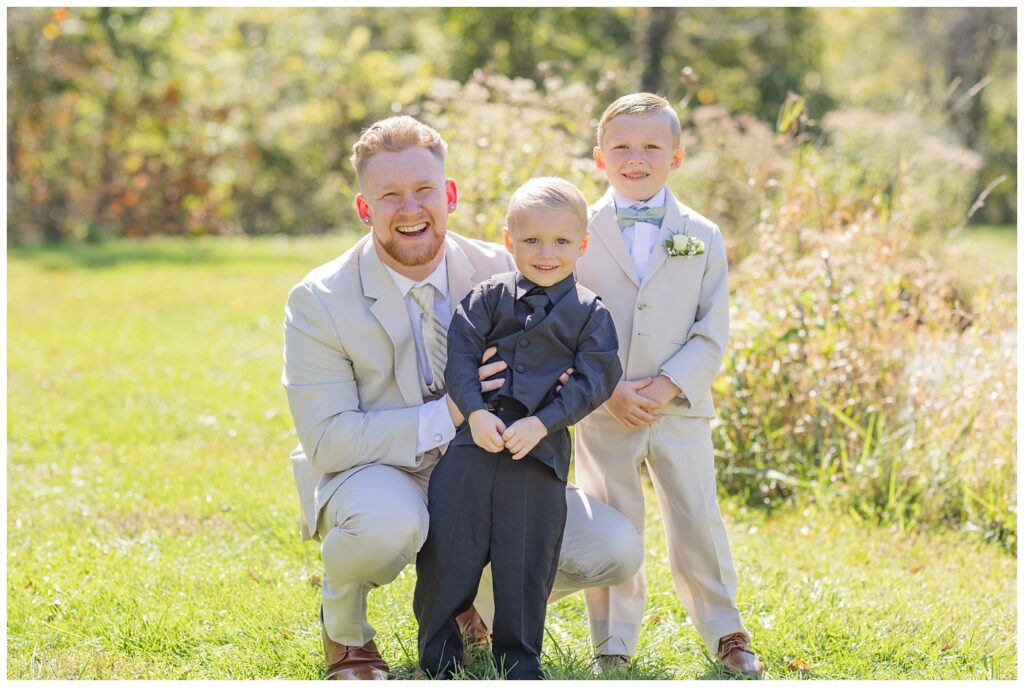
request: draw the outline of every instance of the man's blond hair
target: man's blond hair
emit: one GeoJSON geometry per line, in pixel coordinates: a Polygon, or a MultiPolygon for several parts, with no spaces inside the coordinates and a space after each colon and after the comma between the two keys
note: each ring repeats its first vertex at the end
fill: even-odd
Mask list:
{"type": "Polygon", "coordinates": [[[511,232],[524,211],[540,207],[568,212],[576,218],[581,231],[585,231],[588,222],[586,201],[580,190],[570,182],[558,177],[540,177],[531,179],[518,188],[511,197],[505,221],[506,226],[511,232]]]}
{"type": "Polygon", "coordinates": [[[611,120],[618,116],[628,114],[653,114],[664,112],[668,114],[670,119],[670,125],[674,139],[674,144],[678,146],[681,135],[681,124],[676,112],[667,99],[655,94],[642,92],[625,95],[619,98],[609,105],[602,115],[597,127],[597,144],[601,145],[604,129],[611,120]]]}
{"type": "Polygon", "coordinates": [[[424,147],[436,155],[443,165],[447,148],[447,144],[436,130],[408,115],[399,115],[390,117],[377,121],[363,132],[352,148],[351,161],[359,177],[371,157],[382,152],[400,152],[412,147],[424,147]]]}

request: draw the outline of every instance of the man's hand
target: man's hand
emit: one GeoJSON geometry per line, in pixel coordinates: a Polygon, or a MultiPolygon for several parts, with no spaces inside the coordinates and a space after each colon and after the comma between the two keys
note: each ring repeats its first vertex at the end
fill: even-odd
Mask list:
{"type": "Polygon", "coordinates": [[[661,405],[638,392],[652,384],[653,379],[649,377],[640,380],[623,380],[618,383],[612,395],[604,404],[607,409],[623,426],[633,429],[652,424],[657,418],[656,414],[661,405]]]}
{"type": "Polygon", "coordinates": [[[504,447],[510,451],[514,460],[519,460],[526,456],[548,433],[546,426],[535,416],[528,416],[513,423],[502,435],[504,447]]]}
{"type": "MultiPolygon", "coordinates": [[[[504,381],[504,377],[488,381],[488,378],[505,370],[508,366],[506,362],[500,361],[488,364],[483,364],[497,353],[497,348],[493,346],[485,350],[478,372],[478,377],[481,382],[481,394],[500,388],[504,381]]],[[[455,428],[459,428],[466,419],[452,399],[450,395],[446,395],[448,410],[455,428]]]]}
{"type": "Polygon", "coordinates": [[[505,361],[500,360],[488,364],[484,364],[497,353],[497,347],[491,346],[485,350],[481,361],[481,365],[478,370],[478,375],[481,382],[481,393],[486,393],[500,388],[504,382],[504,376],[491,380],[490,377],[507,369],[508,365],[505,361]]]}
{"type": "Polygon", "coordinates": [[[661,408],[673,398],[679,395],[682,391],[670,378],[663,374],[654,378],[650,385],[639,392],[642,396],[646,397],[657,404],[657,409],[650,412],[660,413],[661,408]]]}
{"type": "Polygon", "coordinates": [[[555,388],[556,393],[560,392],[561,390],[568,381],[570,377],[574,372],[574,368],[570,367],[561,375],[560,375],[558,379],[558,383],[555,388]]]}
{"type": "Polygon", "coordinates": [[[505,447],[502,435],[506,430],[504,423],[492,413],[484,409],[480,409],[470,413],[469,422],[473,439],[476,444],[489,452],[496,453],[501,452],[505,447]]]}

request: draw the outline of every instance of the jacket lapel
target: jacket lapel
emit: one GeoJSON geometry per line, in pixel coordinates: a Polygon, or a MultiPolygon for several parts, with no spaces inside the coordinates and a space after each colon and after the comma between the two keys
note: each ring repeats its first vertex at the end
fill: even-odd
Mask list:
{"type": "Polygon", "coordinates": [[[686,213],[681,212],[679,204],[671,193],[666,188],[666,212],[648,263],[645,270],[644,284],[648,283],[657,271],[664,264],[668,257],[667,251],[664,244],[671,235],[685,231],[688,218],[686,213]]]}
{"type": "Polygon", "coordinates": [[[448,277],[450,314],[454,314],[457,307],[477,282],[474,278],[475,269],[468,257],[454,241],[446,237],[445,244],[448,277]]]}
{"type": "Polygon", "coordinates": [[[614,197],[611,188],[595,207],[596,211],[591,221],[592,231],[605,246],[611,256],[633,283],[639,288],[640,282],[616,219],[614,197]]]}
{"type": "Polygon", "coordinates": [[[390,339],[392,344],[397,383],[404,400],[411,406],[422,404],[419,373],[411,324],[406,306],[396,285],[377,254],[371,237],[367,240],[360,257],[360,276],[364,295],[375,300],[369,309],[390,339]]]}

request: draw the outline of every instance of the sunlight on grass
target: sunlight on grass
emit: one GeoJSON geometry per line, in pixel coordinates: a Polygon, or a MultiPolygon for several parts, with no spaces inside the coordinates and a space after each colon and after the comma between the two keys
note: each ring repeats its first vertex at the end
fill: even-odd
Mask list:
{"type": "MultiPolygon", "coordinates": [[[[287,455],[296,441],[280,379],[282,309],[288,289],[309,270],[351,245],[355,235],[296,240],[160,241],[53,249],[11,250],[8,268],[8,677],[14,679],[321,679],[324,666],[316,617],[320,568],[318,548],[297,538],[297,504],[287,455]]],[[[802,660],[813,678],[916,679],[1016,678],[1016,560],[967,533],[908,534],[855,522],[812,507],[771,517],[731,502],[723,504],[740,578],[739,604],[757,649],[775,678],[802,677],[788,667],[802,660]]],[[[629,677],[651,679],[723,677],[710,663],[671,586],[659,516],[649,504],[647,538],[650,595],[638,658],[629,677]]],[[[372,592],[370,614],[382,651],[400,676],[411,676],[415,663],[415,626],[410,606],[415,571],[409,566],[395,583],[372,592]]],[[[559,601],[548,613],[545,665],[550,678],[589,678],[589,643],[581,594],[559,601]]],[[[467,676],[493,676],[484,654],[468,665],[467,676]]]]}

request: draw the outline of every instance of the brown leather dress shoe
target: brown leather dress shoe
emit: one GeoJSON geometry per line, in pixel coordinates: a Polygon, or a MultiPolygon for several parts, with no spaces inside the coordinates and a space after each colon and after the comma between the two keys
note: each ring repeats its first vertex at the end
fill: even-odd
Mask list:
{"type": "Polygon", "coordinates": [[[761,663],[750,649],[746,635],[740,631],[720,638],[717,657],[728,673],[741,674],[761,678],[765,672],[761,663]]]}
{"type": "Polygon", "coordinates": [[[326,659],[326,671],[325,678],[331,680],[386,680],[389,669],[377,649],[373,639],[361,646],[349,646],[338,643],[330,639],[322,625],[322,636],[326,659]]]}
{"type": "Polygon", "coordinates": [[[455,619],[458,626],[463,635],[464,648],[468,650],[470,649],[485,648],[490,642],[492,632],[487,627],[475,608],[471,606],[470,609],[461,614],[457,615],[455,619]]]}

